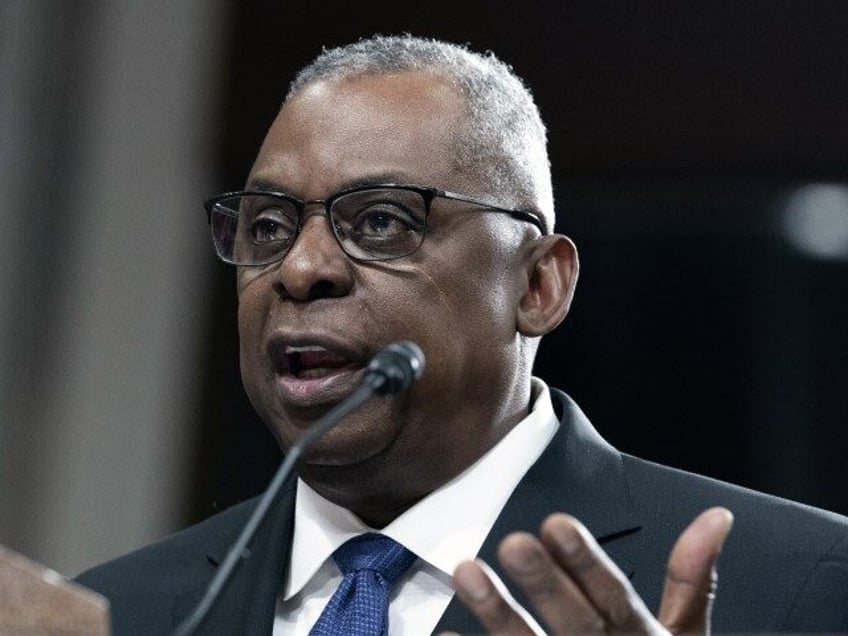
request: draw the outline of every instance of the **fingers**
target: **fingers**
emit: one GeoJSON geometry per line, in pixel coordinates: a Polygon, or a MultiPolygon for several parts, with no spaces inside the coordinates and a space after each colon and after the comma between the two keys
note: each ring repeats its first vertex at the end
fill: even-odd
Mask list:
{"type": "Polygon", "coordinates": [[[541,539],[557,564],[581,592],[598,617],[605,631],[610,632],[644,633],[655,630],[656,622],[625,576],[611,560],[581,523],[569,515],[558,513],[548,517],[542,525],[541,539]]]}
{"type": "MultiPolygon", "coordinates": [[[[529,601],[554,634],[606,632],[648,633],[687,632],[708,633],[710,612],[715,582],[715,564],[732,523],[732,515],[725,508],[712,508],[696,518],[679,538],[669,558],[665,588],[658,622],[650,613],[625,576],[609,558],[582,524],[566,514],[553,514],[544,521],[539,538],[526,533],[512,533],[501,543],[498,556],[509,577],[522,588],[529,601]]],[[[458,595],[491,634],[540,634],[526,611],[516,605],[500,582],[482,562],[466,562],[457,569],[453,579],[458,595]]]]}
{"type": "MultiPolygon", "coordinates": [[[[557,514],[548,518],[542,526],[541,540],[527,533],[512,533],[501,543],[498,556],[510,579],[520,586],[530,602],[553,634],[615,632],[642,633],[660,630],[660,625],[654,620],[625,577],[605,554],[585,528],[569,515],[557,514]]],[[[490,633],[528,633],[521,617],[502,598],[477,564],[464,564],[454,576],[459,595],[490,633]]]]}
{"type": "Polygon", "coordinates": [[[500,544],[499,559],[512,580],[517,583],[553,633],[591,633],[604,631],[605,623],[572,579],[553,558],[548,548],[534,536],[524,533],[513,533],[500,544]]]}
{"type": "Polygon", "coordinates": [[[716,507],[701,513],[678,538],[669,558],[665,584],[659,616],[660,622],[672,633],[692,632],[703,633],[708,632],[709,616],[717,582],[715,565],[733,522],[733,516],[727,509],[716,507]]]}
{"type": "Polygon", "coordinates": [[[460,564],[454,572],[453,582],[457,595],[486,629],[488,634],[499,635],[530,635],[543,633],[528,614],[515,602],[504,588],[498,589],[494,582],[492,573],[484,563],[479,561],[467,561],[460,564]]]}

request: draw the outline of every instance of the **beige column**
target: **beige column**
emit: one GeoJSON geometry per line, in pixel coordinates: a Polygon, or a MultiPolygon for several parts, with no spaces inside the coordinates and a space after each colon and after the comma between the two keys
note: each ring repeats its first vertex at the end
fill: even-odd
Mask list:
{"type": "Polygon", "coordinates": [[[211,115],[215,107],[222,7],[206,0],[146,2],[119,0],[85,3],[57,3],[50,0],[14,0],[3,5],[0,23],[0,191],[2,195],[0,248],[0,542],[67,575],[162,536],[180,526],[195,432],[189,429],[198,389],[200,348],[204,335],[206,278],[212,262],[201,201],[210,190],[211,115]]]}

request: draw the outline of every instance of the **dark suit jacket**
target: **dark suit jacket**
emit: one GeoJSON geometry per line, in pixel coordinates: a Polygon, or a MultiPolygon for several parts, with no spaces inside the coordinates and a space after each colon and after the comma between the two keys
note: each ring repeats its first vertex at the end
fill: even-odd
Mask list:
{"type": "MultiPolygon", "coordinates": [[[[564,510],[582,521],[627,576],[651,609],[658,608],[667,556],[677,536],[692,518],[709,506],[724,505],[735,514],[735,523],[719,563],[720,582],[713,617],[713,630],[740,632],[813,631],[848,632],[848,518],[652,463],[617,452],[600,437],[576,405],[563,393],[552,389],[552,397],[562,424],[553,440],[514,491],[478,555],[500,572],[494,552],[502,536],[519,529],[535,532],[548,513],[564,510]]],[[[255,505],[252,499],[162,541],[82,574],[78,581],[106,595],[112,603],[114,635],[167,635],[192,609],[255,505]]],[[[255,539],[250,558],[244,562],[200,632],[206,635],[271,635],[276,596],[281,589],[289,560],[293,521],[295,482],[291,480],[255,539]]],[[[449,628],[464,633],[479,633],[483,630],[455,599],[446,611],[436,631],[449,628]]]]}

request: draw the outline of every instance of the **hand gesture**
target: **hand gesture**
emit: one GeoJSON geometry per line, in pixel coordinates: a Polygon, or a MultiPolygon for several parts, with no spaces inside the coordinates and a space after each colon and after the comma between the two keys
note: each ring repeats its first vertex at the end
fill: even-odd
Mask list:
{"type": "MultiPolygon", "coordinates": [[[[498,557],[508,575],[524,592],[552,634],[595,633],[645,633],[649,634],[708,633],[711,608],[717,581],[715,565],[733,521],[731,513],[723,508],[711,508],[698,516],[679,537],[669,557],[662,601],[658,618],[653,616],[636,593],[628,580],[603,551],[583,525],[573,517],[560,513],[549,516],[543,523],[538,537],[528,533],[517,532],[506,537],[499,546],[498,557]]],[[[526,615],[510,603],[486,574],[487,566],[481,562],[467,561],[458,566],[453,579],[457,595],[491,634],[535,634],[536,630],[526,615]]]]}

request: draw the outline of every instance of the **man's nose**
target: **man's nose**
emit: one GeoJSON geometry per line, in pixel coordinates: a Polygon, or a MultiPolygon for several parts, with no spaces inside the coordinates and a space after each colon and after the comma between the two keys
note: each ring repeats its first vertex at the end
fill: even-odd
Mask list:
{"type": "Polygon", "coordinates": [[[353,263],[342,249],[333,232],[330,219],[327,214],[314,213],[304,214],[301,230],[293,246],[277,267],[274,287],[281,298],[290,298],[303,301],[344,296],[351,290],[353,283],[353,263]]]}

